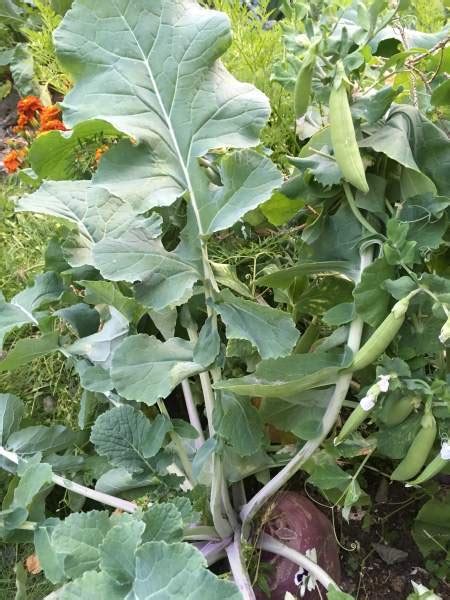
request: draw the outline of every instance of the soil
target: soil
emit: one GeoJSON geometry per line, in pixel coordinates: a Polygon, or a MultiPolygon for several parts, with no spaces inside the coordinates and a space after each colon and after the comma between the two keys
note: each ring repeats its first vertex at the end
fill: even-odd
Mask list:
{"type": "MultiPolygon", "coordinates": [[[[450,600],[450,583],[431,581],[431,577],[425,568],[424,560],[410,533],[415,517],[427,498],[411,502],[411,490],[398,483],[387,484],[385,479],[375,477],[367,482],[373,505],[368,511],[353,515],[348,523],[334,512],[336,531],[341,547],[341,557],[342,573],[341,586],[343,590],[353,595],[359,600],[405,600],[412,591],[411,580],[431,588],[441,596],[442,600],[450,600]],[[380,556],[374,546],[380,544],[405,552],[404,557],[394,564],[387,564],[380,556]]],[[[331,510],[321,509],[332,519],[331,510]]],[[[316,500],[322,504],[324,499],[317,495],[316,500]]]]}

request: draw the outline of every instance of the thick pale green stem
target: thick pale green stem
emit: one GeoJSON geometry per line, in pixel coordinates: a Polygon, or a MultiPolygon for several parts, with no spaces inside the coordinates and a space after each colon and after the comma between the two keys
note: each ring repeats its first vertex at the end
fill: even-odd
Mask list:
{"type": "MultiPolygon", "coordinates": [[[[52,482],[57,485],[77,494],[96,501],[105,505],[120,509],[126,512],[131,513],[138,509],[137,505],[131,502],[118,498],[109,495],[86,487],[55,474],[52,474],[52,482]]],[[[18,455],[0,446],[0,455],[6,458],[15,464],[19,463],[19,459],[18,455]]]]}

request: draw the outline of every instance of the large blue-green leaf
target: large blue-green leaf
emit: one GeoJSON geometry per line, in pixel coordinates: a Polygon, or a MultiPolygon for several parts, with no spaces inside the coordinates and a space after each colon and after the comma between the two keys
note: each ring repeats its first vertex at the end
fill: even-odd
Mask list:
{"type": "Polygon", "coordinates": [[[150,598],[172,600],[201,598],[219,600],[241,600],[241,596],[234,584],[221,579],[206,569],[206,561],[202,555],[197,549],[186,543],[176,543],[170,544],[160,541],[146,543],[139,548],[136,554],[136,577],[132,592],[127,596],[127,600],[146,600],[150,598]]]}
{"type": "MultiPolygon", "coordinates": [[[[131,4],[124,0],[103,0],[95,3],[79,0],[67,14],[55,35],[59,59],[75,80],[74,89],[67,95],[63,104],[65,121],[71,126],[88,119],[101,119],[146,145],[117,148],[114,153],[126,158],[126,179],[135,183],[120,191],[136,196],[136,189],[149,198],[147,208],[160,204],[169,204],[188,189],[193,204],[197,205],[196,191],[192,182],[192,170],[197,167],[197,159],[211,149],[224,146],[246,147],[258,144],[258,134],[268,117],[269,109],[266,98],[252,86],[237,82],[217,60],[230,44],[230,25],[227,17],[215,11],[205,10],[192,0],[157,0],[150,5],[144,0],[137,0],[131,4]],[[129,170],[127,164],[139,165],[129,170]],[[145,187],[138,183],[145,179],[145,187]]],[[[102,173],[102,167],[96,178],[108,187],[109,173],[102,173]]],[[[111,165],[105,163],[105,169],[111,173],[111,165]]],[[[113,180],[110,190],[116,193],[113,180]]]]}
{"type": "Polygon", "coordinates": [[[163,343],[153,336],[139,334],[128,338],[115,350],[112,361],[111,376],[117,390],[125,399],[139,401],[151,405],[161,398],[165,398],[183,379],[196,374],[204,370],[203,366],[196,363],[193,358],[194,343],[178,338],[172,338],[163,343]]]}
{"type": "Polygon", "coordinates": [[[92,251],[94,244],[106,237],[113,238],[117,237],[135,225],[145,223],[154,236],[158,235],[161,221],[159,217],[155,215],[150,222],[137,219],[135,209],[127,202],[111,195],[106,189],[99,186],[93,186],[89,181],[67,181],[45,182],[37,191],[23,197],[17,203],[16,210],[44,214],[69,220],[77,226],[78,232],[76,238],[66,250],[68,261],[73,267],[93,264],[92,251]]]}
{"type": "Polygon", "coordinates": [[[174,306],[182,303],[190,297],[194,283],[198,280],[200,276],[195,267],[181,256],[179,252],[170,252],[166,251],[160,240],[155,238],[147,228],[133,230],[116,239],[107,238],[99,243],[94,247],[94,258],[95,264],[104,277],[115,281],[144,282],[139,291],[138,296],[142,303],[156,310],[161,310],[169,306],[174,306]]]}
{"type": "Polygon", "coordinates": [[[128,335],[129,327],[128,320],[118,311],[114,308],[110,306],[110,317],[104,324],[100,331],[89,336],[77,340],[71,345],[66,347],[65,351],[71,354],[81,356],[89,359],[92,363],[105,368],[109,367],[113,351],[123,340],[128,335]]]}
{"type": "Polygon", "coordinates": [[[60,298],[64,291],[64,286],[60,276],[52,272],[48,272],[41,275],[37,276],[32,286],[28,287],[14,296],[9,303],[5,302],[3,297],[0,292],[0,349],[4,336],[14,327],[29,323],[38,324],[34,312],[46,306],[47,304],[60,298]]]}
{"type": "Polygon", "coordinates": [[[25,411],[25,407],[23,401],[13,394],[0,394],[0,444],[5,445],[11,434],[18,429],[25,411]]]}

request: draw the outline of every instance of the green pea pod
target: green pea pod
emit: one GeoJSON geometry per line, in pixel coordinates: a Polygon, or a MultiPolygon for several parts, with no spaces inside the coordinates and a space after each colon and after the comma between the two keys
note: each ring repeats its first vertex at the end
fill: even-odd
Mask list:
{"type": "Polygon", "coordinates": [[[312,87],[312,79],[315,68],[316,60],[316,50],[315,46],[312,46],[305,56],[305,57],[298,73],[294,91],[294,111],[296,119],[301,118],[306,112],[310,103],[312,87]]]}
{"type": "Polygon", "coordinates": [[[345,422],[338,435],[334,440],[334,444],[335,446],[339,444],[345,440],[349,435],[358,429],[361,424],[365,421],[371,412],[371,410],[367,411],[362,408],[359,404],[352,412],[349,416],[345,422]]]}
{"type": "Polygon", "coordinates": [[[357,142],[344,79],[345,75],[345,71],[341,61],[338,65],[337,75],[331,91],[329,103],[329,116],[331,139],[335,158],[345,180],[364,193],[367,193],[369,189],[366,178],[364,166],[362,161],[357,142]]]}
{"type": "Polygon", "coordinates": [[[406,420],[407,417],[411,414],[413,410],[419,406],[421,401],[420,397],[414,394],[406,394],[399,397],[399,394],[394,392],[385,398],[382,409],[378,415],[381,421],[386,425],[390,427],[398,425],[406,420]]]}
{"type": "Polygon", "coordinates": [[[355,355],[349,370],[353,371],[357,371],[370,365],[385,351],[397,334],[403,324],[408,307],[411,294],[395,304],[390,313],[374,332],[369,339],[360,349],[355,355]]]}
{"type": "Polygon", "coordinates": [[[424,469],[417,478],[411,481],[408,481],[408,485],[420,485],[435,476],[442,471],[445,466],[450,462],[442,457],[440,452],[438,454],[424,469]]]}
{"type": "Polygon", "coordinates": [[[421,428],[414,439],[406,455],[391,475],[391,480],[402,481],[407,481],[413,478],[420,472],[424,465],[433,446],[437,432],[437,427],[435,419],[431,413],[426,413],[422,420],[422,424],[421,428]]]}

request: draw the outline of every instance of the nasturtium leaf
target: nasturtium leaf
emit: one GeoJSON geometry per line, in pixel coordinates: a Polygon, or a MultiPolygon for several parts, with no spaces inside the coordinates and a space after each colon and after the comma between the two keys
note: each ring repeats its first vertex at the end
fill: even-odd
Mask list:
{"type": "Polygon", "coordinates": [[[146,543],[139,548],[136,553],[136,577],[133,587],[133,599],[138,600],[146,600],[150,598],[164,598],[168,600],[175,600],[181,597],[186,598],[210,598],[216,600],[241,600],[241,595],[235,585],[219,578],[206,568],[206,562],[201,553],[194,547],[186,543],[177,543],[169,544],[160,541],[146,543]]]}
{"type": "Polygon", "coordinates": [[[393,277],[395,273],[395,268],[386,262],[385,258],[381,257],[376,259],[373,263],[364,269],[360,281],[354,290],[353,294],[355,301],[356,312],[364,319],[364,321],[373,327],[377,327],[387,315],[391,297],[389,293],[383,286],[385,280],[393,277]]]}
{"type": "Polygon", "coordinates": [[[136,321],[144,314],[145,310],[133,297],[126,296],[121,292],[116,283],[110,281],[101,280],[97,281],[82,281],[78,282],[85,288],[85,295],[84,300],[86,303],[95,305],[100,304],[106,304],[115,308],[131,322],[136,321]]]}
{"type": "Polygon", "coordinates": [[[93,248],[95,266],[99,269],[103,276],[114,281],[143,282],[137,289],[136,299],[142,304],[156,310],[161,310],[169,306],[175,306],[184,302],[190,297],[194,283],[201,277],[194,266],[183,258],[180,253],[167,251],[162,244],[146,227],[127,232],[117,239],[107,238],[93,248]]]}
{"type": "Polygon", "coordinates": [[[220,315],[226,326],[227,339],[243,339],[248,341],[256,348],[263,359],[280,357],[290,354],[300,335],[290,315],[278,309],[267,306],[263,306],[251,301],[235,297],[230,291],[223,292],[219,301],[215,303],[215,309],[220,315]]]}
{"type": "Polygon", "coordinates": [[[147,460],[156,454],[161,448],[165,435],[171,427],[169,423],[161,414],[152,422],[140,411],[128,405],[113,408],[98,417],[91,431],[91,440],[95,447],[98,454],[106,456],[111,464],[117,467],[122,467],[131,473],[152,470],[152,467],[147,460]]]}
{"type": "Polygon", "coordinates": [[[32,169],[42,179],[57,181],[74,179],[74,164],[84,143],[90,149],[95,150],[95,139],[99,140],[97,145],[101,145],[101,140],[106,136],[116,137],[118,133],[110,124],[99,120],[93,119],[76,125],[69,131],[49,131],[44,135],[37,136],[30,148],[28,156],[32,169]]]}
{"type": "Polygon", "coordinates": [[[269,396],[280,397],[289,397],[298,392],[321,387],[334,383],[340,371],[349,366],[350,362],[346,353],[334,352],[316,352],[305,354],[299,354],[277,359],[269,359],[259,363],[254,373],[243,377],[230,379],[216,383],[215,388],[228,390],[240,395],[265,397],[269,396]]]}
{"type": "Polygon", "coordinates": [[[196,363],[203,365],[206,367],[212,364],[215,360],[220,350],[220,337],[212,317],[208,317],[200,330],[198,339],[194,348],[193,354],[193,358],[196,363]]]}
{"type": "Polygon", "coordinates": [[[143,513],[142,518],[142,522],[146,525],[142,535],[142,542],[158,541],[173,542],[177,542],[182,541],[184,525],[182,517],[175,505],[170,503],[161,503],[150,506],[148,510],[143,513]]]}
{"type": "Polygon", "coordinates": [[[260,205],[260,209],[263,214],[270,223],[277,226],[283,225],[291,219],[304,207],[305,203],[303,199],[292,199],[280,192],[275,192],[267,201],[260,205]]]}
{"type": "Polygon", "coordinates": [[[60,348],[59,341],[59,335],[56,333],[49,333],[37,338],[27,338],[19,339],[4,359],[0,361],[0,372],[5,371],[13,371],[30,362],[34,359],[54,352],[60,348]]]}
{"type": "Polygon", "coordinates": [[[434,106],[443,106],[448,107],[450,104],[450,80],[447,79],[433,90],[431,97],[431,104],[434,106]]]}
{"type": "Polygon", "coordinates": [[[49,600],[123,600],[128,597],[129,585],[121,586],[111,577],[105,572],[101,572],[90,570],[85,572],[82,576],[67,584],[49,596],[49,600]]]}
{"type": "Polygon", "coordinates": [[[0,394],[0,445],[5,445],[10,435],[18,429],[24,414],[25,407],[23,401],[18,397],[12,394],[0,394]]]}
{"type": "Polygon", "coordinates": [[[203,371],[204,367],[194,362],[193,357],[194,343],[178,338],[173,338],[161,343],[156,337],[143,334],[127,337],[114,352],[111,369],[111,376],[118,393],[128,400],[140,401],[150,405],[154,404],[159,398],[165,398],[184,379],[203,371]]]}
{"type": "Polygon", "coordinates": [[[241,398],[234,396],[232,393],[226,392],[221,395],[220,404],[220,414],[219,421],[217,425],[217,431],[233,448],[240,456],[247,456],[255,454],[262,446],[265,438],[261,417],[258,411],[249,398],[241,398]]]}
{"type": "Polygon", "coordinates": [[[70,127],[86,119],[98,118],[107,121],[119,130],[146,144],[128,149],[128,155],[147,152],[148,158],[141,160],[139,177],[146,179],[147,194],[151,194],[156,205],[165,194],[164,204],[168,204],[188,190],[193,204],[200,210],[193,178],[194,171],[198,169],[197,158],[214,147],[249,147],[258,143],[258,134],[268,117],[269,110],[266,98],[252,86],[237,82],[217,60],[230,44],[230,25],[227,17],[220,13],[202,8],[190,0],[157,0],[150,8],[145,0],[134,2],[132,8],[121,0],[113,3],[104,0],[93,5],[81,0],[68,13],[55,35],[58,56],[64,67],[74,78],[76,84],[63,103],[65,121],[70,127]],[[101,89],[101,103],[97,102],[99,85],[101,89]],[[107,29],[108,35],[97,35],[107,29]]]}
{"type": "Polygon", "coordinates": [[[100,546],[111,527],[109,516],[106,511],[94,510],[86,513],[73,513],[55,527],[51,536],[52,546],[57,554],[63,555],[63,560],[65,575],[70,578],[80,577],[84,572],[98,567],[100,559],[100,546]]]}
{"type": "Polygon", "coordinates": [[[119,584],[131,584],[135,576],[135,552],[140,543],[145,526],[144,522],[138,520],[129,515],[122,515],[119,520],[106,534],[99,548],[100,556],[100,567],[101,571],[105,572],[119,584]]]}
{"type": "Polygon", "coordinates": [[[65,347],[65,351],[71,354],[83,357],[88,359],[93,363],[101,367],[108,368],[110,364],[113,352],[128,334],[129,328],[128,320],[115,308],[109,307],[110,317],[104,324],[101,330],[96,333],[78,340],[69,346],[65,347]]]}

